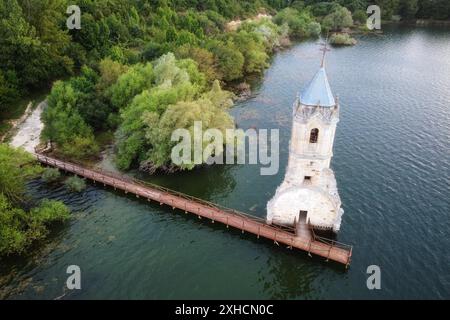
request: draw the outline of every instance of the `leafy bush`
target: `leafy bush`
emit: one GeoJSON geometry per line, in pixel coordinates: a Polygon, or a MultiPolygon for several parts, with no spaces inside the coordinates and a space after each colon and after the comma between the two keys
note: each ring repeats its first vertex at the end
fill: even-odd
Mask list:
{"type": "Polygon", "coordinates": [[[233,42],[244,57],[244,70],[246,74],[257,73],[261,73],[268,65],[268,61],[269,57],[266,52],[266,47],[265,49],[263,38],[257,34],[248,32],[244,30],[241,30],[233,35],[233,42]]]}
{"type": "Polygon", "coordinates": [[[293,8],[286,8],[277,13],[277,14],[274,18],[274,22],[279,25],[288,24],[290,32],[289,30],[290,35],[299,38],[304,38],[318,35],[317,30],[317,23],[308,11],[300,11],[293,8]]]}
{"type": "Polygon", "coordinates": [[[70,191],[75,192],[79,192],[83,191],[86,187],[86,183],[85,180],[75,176],[73,176],[66,179],[65,184],[70,191]]]}
{"type": "Polygon", "coordinates": [[[108,94],[111,100],[112,105],[119,110],[125,107],[136,95],[140,93],[145,89],[150,87],[152,83],[153,79],[153,67],[150,63],[144,64],[146,65],[138,64],[132,67],[125,73],[119,76],[117,82],[108,89],[108,94]]]}
{"type": "Polygon", "coordinates": [[[241,25],[240,30],[244,30],[251,34],[256,36],[261,40],[264,45],[267,52],[273,52],[277,47],[281,47],[286,40],[288,40],[289,27],[285,24],[280,26],[276,24],[270,19],[266,18],[257,21],[246,22],[241,25]]]}
{"type": "Polygon", "coordinates": [[[358,23],[359,24],[364,24],[367,20],[368,15],[367,14],[364,10],[356,10],[353,14],[353,18],[354,22],[358,23]]]}
{"type": "Polygon", "coordinates": [[[243,75],[243,71],[245,59],[243,55],[232,41],[230,41],[226,44],[218,41],[214,41],[209,44],[209,48],[214,54],[218,62],[218,71],[220,78],[226,81],[232,81],[241,78],[243,75]]]}
{"type": "Polygon", "coordinates": [[[92,157],[98,154],[99,150],[99,147],[95,140],[93,135],[90,135],[86,137],[75,136],[70,143],[66,143],[62,145],[61,150],[60,150],[63,155],[72,159],[78,160],[92,157]]]}
{"type": "Polygon", "coordinates": [[[118,150],[116,161],[119,167],[123,169],[128,169],[135,160],[139,162],[145,159],[148,152],[151,152],[153,146],[145,138],[145,134],[146,124],[144,120],[144,114],[150,113],[158,119],[166,110],[171,105],[175,104],[180,101],[192,101],[203,89],[206,81],[203,75],[198,70],[197,65],[192,59],[176,60],[172,53],[163,56],[155,62],[154,73],[154,82],[149,84],[148,88],[141,93],[135,96],[131,103],[121,111],[122,122],[116,133],[117,150],[118,150]]]}
{"type": "Polygon", "coordinates": [[[358,42],[353,38],[351,37],[347,34],[346,33],[342,34],[337,34],[335,33],[330,37],[329,42],[334,45],[354,45],[358,42]]]}
{"type": "MultiPolygon", "coordinates": [[[[170,105],[161,117],[157,117],[154,113],[145,113],[143,119],[145,126],[145,135],[146,143],[152,147],[146,154],[146,158],[144,162],[150,163],[157,167],[161,167],[171,163],[171,154],[172,148],[176,143],[171,140],[171,135],[175,129],[186,129],[192,133],[195,121],[201,121],[203,130],[211,129],[218,129],[225,137],[226,129],[234,129],[234,121],[227,111],[233,103],[231,99],[232,94],[221,89],[217,80],[210,91],[202,95],[200,99],[193,101],[180,101],[174,105],[170,105]]],[[[192,163],[180,165],[182,169],[191,169],[196,165],[192,163]]],[[[223,150],[223,145],[221,150],[215,150],[219,155],[223,150]]],[[[205,148],[208,143],[207,141],[203,141],[205,148]]]]}
{"type": "Polygon", "coordinates": [[[347,8],[339,6],[337,6],[334,11],[326,16],[322,21],[322,25],[323,29],[328,31],[331,30],[341,30],[345,28],[353,26],[353,21],[351,13],[347,8]]]}
{"type": "Polygon", "coordinates": [[[16,100],[19,96],[20,92],[18,86],[18,81],[14,71],[9,71],[4,74],[0,68],[0,112],[3,111],[2,108],[16,100]]]}
{"type": "Polygon", "coordinates": [[[310,22],[307,27],[307,32],[310,37],[317,37],[320,35],[321,31],[321,27],[320,23],[316,22],[310,22]]]}
{"type": "Polygon", "coordinates": [[[60,179],[61,175],[60,171],[58,169],[54,168],[46,168],[43,173],[42,175],[42,179],[46,182],[49,183],[54,182],[60,179]]]}
{"type": "Polygon", "coordinates": [[[62,222],[68,219],[70,215],[70,211],[66,205],[63,202],[59,201],[44,199],[38,207],[31,209],[30,214],[32,218],[33,222],[38,222],[47,225],[51,223],[58,222],[62,222]]]}
{"type": "Polygon", "coordinates": [[[197,64],[199,69],[205,76],[209,82],[219,78],[216,68],[217,62],[215,57],[213,53],[203,48],[193,46],[189,45],[183,45],[176,50],[176,54],[177,58],[182,59],[186,59],[188,58],[194,60],[197,64]]]}
{"type": "Polygon", "coordinates": [[[42,172],[42,167],[37,164],[37,163],[30,154],[21,149],[15,149],[6,144],[0,144],[0,193],[7,197],[8,199],[13,201],[22,199],[25,189],[25,184],[27,179],[37,176],[42,172]]]}
{"type": "Polygon", "coordinates": [[[92,134],[92,130],[88,125],[80,114],[79,110],[75,107],[81,96],[71,83],[65,83],[61,81],[57,81],[53,86],[50,94],[48,97],[48,106],[44,111],[42,115],[42,119],[45,125],[42,134],[45,139],[48,139],[62,145],[66,143],[70,144],[74,136],[86,137],[92,134]]]}
{"type": "Polygon", "coordinates": [[[28,213],[21,209],[14,207],[8,199],[0,192],[0,255],[20,254],[34,241],[45,238],[49,232],[48,226],[56,222],[62,222],[68,219],[70,215],[70,210],[60,201],[43,200],[39,206],[31,209],[28,213]]]}

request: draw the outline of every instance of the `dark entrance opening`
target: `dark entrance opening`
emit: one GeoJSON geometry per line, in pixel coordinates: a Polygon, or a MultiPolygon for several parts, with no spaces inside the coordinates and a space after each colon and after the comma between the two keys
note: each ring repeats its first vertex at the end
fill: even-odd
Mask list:
{"type": "Polygon", "coordinates": [[[299,223],[304,224],[306,224],[307,212],[308,211],[300,210],[299,215],[299,223]]]}

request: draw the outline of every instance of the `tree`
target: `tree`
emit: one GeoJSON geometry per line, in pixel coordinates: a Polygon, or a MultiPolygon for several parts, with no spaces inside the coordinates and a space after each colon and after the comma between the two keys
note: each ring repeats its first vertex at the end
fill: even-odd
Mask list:
{"type": "Polygon", "coordinates": [[[34,207],[28,213],[17,206],[25,200],[25,183],[30,179],[39,175],[43,170],[30,154],[21,149],[15,149],[5,144],[0,144],[0,256],[15,253],[20,253],[33,241],[44,237],[48,232],[47,226],[53,222],[65,220],[69,214],[69,210],[60,202],[44,200],[38,207],[34,207]]]}
{"type": "Polygon", "coordinates": [[[2,194],[10,200],[15,201],[21,200],[25,191],[25,183],[28,179],[37,175],[42,171],[41,167],[36,164],[33,160],[33,157],[28,153],[20,149],[14,149],[6,144],[0,144],[0,194],[2,194]]]}
{"type": "Polygon", "coordinates": [[[417,14],[417,18],[428,19],[435,19],[442,20],[450,18],[450,2],[445,0],[418,0],[418,6],[419,8],[417,14]]]}
{"type": "Polygon", "coordinates": [[[226,81],[230,81],[238,79],[243,76],[243,71],[245,59],[241,52],[238,49],[232,42],[228,42],[225,44],[215,41],[210,44],[210,50],[214,53],[216,58],[218,62],[218,70],[220,73],[220,78],[226,81]]]}
{"type": "Polygon", "coordinates": [[[381,10],[381,14],[383,19],[390,20],[395,13],[397,12],[399,3],[399,0],[375,0],[375,4],[379,6],[381,10]]]}
{"type": "Polygon", "coordinates": [[[116,133],[117,149],[117,155],[116,162],[120,168],[125,169],[136,163],[149,162],[156,168],[170,163],[170,149],[173,144],[170,140],[171,132],[178,128],[184,128],[183,123],[188,122],[193,123],[194,119],[213,125],[219,128],[228,127],[232,118],[228,115],[227,110],[233,103],[232,98],[232,93],[222,90],[218,81],[215,81],[211,90],[204,93],[204,76],[197,70],[197,65],[193,60],[187,59],[176,60],[171,53],[162,57],[155,62],[154,73],[155,82],[152,87],[135,96],[131,103],[121,112],[122,121],[116,133]]]}
{"type": "Polygon", "coordinates": [[[190,80],[189,75],[185,69],[180,68],[176,65],[176,61],[175,57],[173,53],[169,53],[164,55],[157,60],[156,59],[154,71],[155,77],[155,85],[161,85],[166,83],[170,83],[172,85],[176,85],[190,80]]]}
{"type": "Polygon", "coordinates": [[[76,160],[80,160],[96,156],[99,152],[99,148],[92,134],[84,136],[75,136],[71,139],[69,143],[64,143],[60,149],[63,154],[70,159],[76,160]]]}
{"type": "Polygon", "coordinates": [[[0,113],[4,107],[16,100],[19,96],[20,91],[17,77],[14,71],[8,71],[4,74],[0,68],[0,113]]]}
{"type": "Polygon", "coordinates": [[[100,78],[97,84],[96,89],[101,92],[103,92],[117,81],[119,77],[123,74],[128,70],[128,66],[121,64],[120,62],[114,61],[110,58],[105,58],[99,62],[100,78]]]}
{"type": "Polygon", "coordinates": [[[338,0],[338,3],[342,6],[347,8],[348,9],[353,13],[357,11],[357,10],[361,10],[365,11],[370,3],[370,1],[364,0],[338,0]]]}
{"type": "Polygon", "coordinates": [[[353,14],[352,16],[354,21],[359,24],[364,24],[367,20],[368,16],[366,12],[363,10],[356,10],[353,14]]]}
{"type": "MultiPolygon", "coordinates": [[[[151,147],[146,154],[146,158],[143,162],[149,163],[153,167],[171,166],[171,151],[175,143],[171,139],[172,132],[176,129],[188,129],[193,135],[193,130],[194,122],[201,121],[203,130],[212,128],[220,130],[225,137],[226,129],[234,129],[234,121],[226,110],[233,105],[232,98],[233,94],[227,91],[222,90],[218,81],[215,81],[210,91],[202,95],[200,99],[193,101],[179,101],[178,103],[170,105],[164,113],[159,117],[154,113],[148,112],[144,113],[143,120],[145,127],[145,137],[147,144],[151,147]]],[[[193,163],[189,163],[181,165],[181,169],[192,169],[197,164],[193,163]]],[[[204,141],[204,146],[209,142],[204,141]]]]}
{"type": "Polygon", "coordinates": [[[234,103],[233,100],[234,94],[228,91],[222,89],[218,80],[214,81],[214,82],[210,91],[204,94],[203,94],[202,98],[206,99],[212,102],[213,105],[221,110],[225,111],[232,107],[234,103]]]}
{"type": "Polygon", "coordinates": [[[277,24],[273,23],[271,19],[264,18],[258,21],[245,22],[240,26],[239,30],[247,31],[249,33],[255,35],[260,39],[261,39],[268,53],[273,52],[275,48],[280,47],[284,39],[288,37],[289,28],[287,24],[279,26],[277,24]]]}
{"type": "Polygon", "coordinates": [[[109,88],[107,94],[109,97],[113,106],[118,110],[122,109],[128,104],[129,104],[134,97],[145,89],[151,87],[154,80],[153,68],[152,64],[148,63],[144,65],[138,64],[128,69],[126,73],[120,75],[116,83],[109,88]]]}
{"type": "Polygon", "coordinates": [[[277,14],[274,18],[274,22],[279,25],[287,24],[290,30],[290,34],[295,37],[302,38],[313,36],[317,36],[317,26],[314,20],[308,11],[300,11],[293,8],[286,8],[277,13],[277,14]]]}
{"type": "Polygon", "coordinates": [[[62,28],[66,21],[66,17],[65,12],[67,8],[67,0],[19,0],[20,5],[24,13],[24,17],[29,24],[36,30],[36,36],[42,44],[44,48],[46,57],[45,61],[49,69],[49,79],[72,73],[73,61],[68,56],[68,52],[67,48],[71,40],[67,28],[62,28]]]}
{"type": "Polygon", "coordinates": [[[46,237],[49,232],[49,227],[56,222],[62,222],[68,219],[71,211],[61,202],[44,199],[38,207],[34,207],[28,213],[21,209],[13,206],[6,196],[0,193],[0,256],[23,253],[32,242],[46,237]]]}
{"type": "Polygon", "coordinates": [[[353,25],[353,21],[351,13],[347,8],[339,6],[330,14],[325,17],[322,22],[322,25],[325,30],[329,30],[338,31],[343,29],[344,28],[350,27],[353,25]]]}
{"type": "Polygon", "coordinates": [[[356,40],[349,36],[349,34],[345,33],[335,33],[333,34],[332,34],[329,40],[330,43],[334,45],[354,45],[358,42],[356,40]]]}
{"type": "Polygon", "coordinates": [[[106,52],[109,43],[110,31],[109,27],[105,18],[97,20],[94,15],[88,12],[83,12],[81,18],[82,24],[82,28],[79,30],[71,31],[72,38],[78,43],[82,45],[88,51],[96,49],[99,52],[106,52]]]}
{"type": "Polygon", "coordinates": [[[145,140],[145,129],[146,125],[143,119],[143,115],[147,113],[153,114],[157,118],[166,111],[167,107],[180,101],[189,101],[193,99],[203,87],[200,85],[202,81],[197,69],[196,66],[192,60],[176,60],[172,54],[168,54],[155,61],[154,74],[154,83],[150,84],[147,89],[135,96],[130,104],[121,111],[121,123],[116,133],[117,155],[116,161],[119,167],[123,169],[127,169],[136,161],[140,162],[144,160],[147,152],[152,146],[145,140]],[[191,78],[198,82],[191,82],[191,78]]]}
{"type": "Polygon", "coordinates": [[[176,65],[180,68],[186,71],[189,77],[189,81],[195,86],[196,86],[199,92],[203,91],[206,87],[207,81],[206,76],[199,70],[199,66],[197,62],[193,60],[188,58],[189,59],[180,59],[176,61],[176,65]]]}
{"type": "MultiPolygon", "coordinates": [[[[22,1],[12,0],[5,0],[0,3],[0,45],[2,52],[0,56],[0,69],[3,73],[3,77],[9,82],[13,79],[15,80],[14,86],[20,91],[24,89],[32,89],[40,86],[45,81],[72,72],[73,61],[66,54],[70,39],[66,31],[60,27],[63,16],[63,0],[45,0],[41,1],[35,0],[22,1]],[[9,74],[15,75],[10,78],[9,74]]],[[[8,90],[6,94],[11,95],[5,100],[13,100],[16,96],[14,91],[8,90]]]]}
{"type": "Polygon", "coordinates": [[[194,60],[197,64],[199,71],[204,74],[208,82],[210,82],[216,79],[219,79],[217,68],[217,61],[213,53],[203,48],[193,46],[189,45],[183,45],[177,49],[176,54],[177,58],[184,59],[188,58],[194,60]]]}
{"type": "Polygon", "coordinates": [[[418,0],[400,0],[399,5],[399,12],[402,17],[406,19],[413,19],[418,11],[419,7],[418,6],[418,0]]]}
{"type": "Polygon", "coordinates": [[[29,242],[27,238],[26,230],[24,229],[26,214],[23,210],[13,207],[11,203],[4,194],[0,193],[0,256],[22,252],[29,242]]]}
{"type": "MultiPolygon", "coordinates": [[[[181,101],[174,105],[170,106],[157,123],[156,122],[157,118],[147,114],[143,119],[146,124],[146,138],[152,147],[148,153],[147,161],[157,168],[171,163],[171,151],[176,143],[171,140],[172,132],[176,129],[186,129],[190,131],[192,136],[193,132],[194,122],[201,121],[203,130],[211,128],[220,130],[225,138],[225,130],[234,128],[234,123],[230,115],[216,106],[209,100],[205,98],[190,102],[181,101]]],[[[181,165],[181,169],[192,169],[196,164],[192,162],[181,165]]],[[[208,141],[204,141],[204,148],[208,143],[208,141]]]]}
{"type": "Polygon", "coordinates": [[[92,155],[92,150],[97,150],[92,129],[84,120],[76,106],[82,92],[74,90],[73,85],[78,86],[78,90],[82,90],[83,85],[86,82],[80,81],[75,84],[60,82],[62,81],[56,81],[48,98],[48,107],[43,111],[42,118],[45,126],[42,132],[42,136],[47,139],[57,143],[60,147],[60,151],[65,152],[70,156],[79,155],[79,157],[92,155]]]}
{"type": "Polygon", "coordinates": [[[261,73],[268,65],[268,56],[265,51],[265,49],[262,38],[258,37],[257,33],[250,33],[244,30],[241,30],[233,35],[233,42],[244,57],[244,71],[249,74],[252,73],[261,73]]]}
{"type": "Polygon", "coordinates": [[[321,27],[320,23],[313,21],[307,25],[307,29],[306,30],[309,37],[313,37],[315,38],[319,37],[319,36],[321,32],[321,27]]]}
{"type": "Polygon", "coordinates": [[[13,70],[21,81],[21,85],[32,85],[47,77],[48,70],[46,68],[48,62],[46,59],[45,52],[41,42],[36,35],[36,31],[25,19],[21,9],[16,0],[5,0],[0,3],[0,43],[2,50],[0,57],[0,66],[4,71],[9,70],[13,70]]]}

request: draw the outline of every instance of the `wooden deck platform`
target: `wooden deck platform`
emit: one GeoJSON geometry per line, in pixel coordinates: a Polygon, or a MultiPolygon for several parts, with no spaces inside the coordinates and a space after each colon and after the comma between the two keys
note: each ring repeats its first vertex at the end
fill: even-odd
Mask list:
{"type": "Polygon", "coordinates": [[[323,257],[342,264],[347,268],[351,262],[352,247],[332,240],[316,236],[307,226],[299,224],[296,229],[266,224],[264,219],[226,208],[216,204],[159,186],[131,178],[131,177],[101,170],[84,167],[80,165],[64,161],[41,154],[36,153],[35,156],[40,163],[60,169],[99,183],[110,186],[116,189],[122,190],[126,193],[131,193],[148,200],[167,205],[175,209],[179,209],[187,213],[191,213],[203,218],[229,226],[254,234],[258,237],[266,238],[274,241],[276,245],[284,244],[290,249],[294,248],[323,257]]]}

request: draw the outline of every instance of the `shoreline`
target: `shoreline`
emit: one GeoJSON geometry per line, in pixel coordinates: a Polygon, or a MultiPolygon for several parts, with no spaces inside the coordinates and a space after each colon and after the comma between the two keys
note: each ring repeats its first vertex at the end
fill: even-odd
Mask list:
{"type": "MultiPolygon", "coordinates": [[[[47,105],[47,101],[45,100],[39,103],[34,110],[27,110],[21,118],[22,121],[12,129],[6,134],[11,136],[9,143],[12,146],[16,148],[23,147],[27,152],[34,153],[34,149],[40,142],[40,136],[43,129],[44,125],[41,119],[41,115],[43,110],[47,105]]],[[[30,108],[32,104],[30,101],[30,108]]]]}
{"type": "Polygon", "coordinates": [[[450,20],[445,20],[425,19],[414,19],[410,20],[401,20],[397,21],[393,20],[387,21],[382,20],[382,26],[383,24],[396,25],[405,25],[413,27],[422,27],[433,26],[446,27],[450,27],[450,20]]]}

